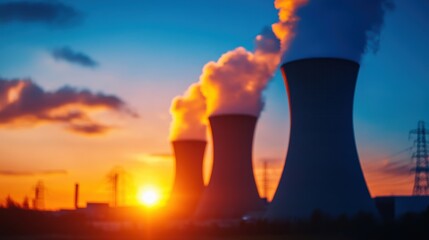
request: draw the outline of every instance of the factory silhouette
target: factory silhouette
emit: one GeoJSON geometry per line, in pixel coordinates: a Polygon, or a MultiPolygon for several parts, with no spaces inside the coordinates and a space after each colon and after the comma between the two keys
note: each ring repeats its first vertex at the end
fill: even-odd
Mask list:
{"type": "Polygon", "coordinates": [[[40,209],[23,209],[11,200],[5,208],[0,208],[0,224],[6,228],[0,229],[0,235],[45,234],[57,234],[64,237],[77,236],[107,237],[135,239],[150,239],[155,236],[161,239],[176,239],[171,236],[189,237],[226,236],[237,234],[253,235],[280,234],[313,234],[319,235],[341,233],[364,239],[375,236],[389,236],[393,239],[422,234],[429,221],[429,181],[427,132],[423,120],[411,134],[417,135],[417,151],[412,157],[417,162],[414,194],[419,196],[396,196],[371,198],[360,165],[353,128],[353,104],[355,88],[360,64],[349,59],[321,57],[299,59],[284,63],[281,67],[288,96],[291,122],[289,146],[280,182],[270,203],[260,197],[255,181],[252,156],[254,136],[259,116],[240,113],[213,113],[207,117],[213,145],[213,165],[210,179],[206,187],[203,180],[203,163],[207,141],[193,137],[172,139],[171,144],[175,158],[175,178],[170,197],[165,206],[155,209],[118,206],[119,169],[109,174],[115,194],[113,208],[106,203],[87,203],[85,208],[79,208],[79,184],[75,185],[74,210],[43,211],[43,185],[39,183],[34,204],[40,209]]]}
{"type": "Polygon", "coordinates": [[[44,211],[44,185],[40,182],[35,190],[34,208],[22,207],[9,199],[6,207],[0,207],[0,235],[58,234],[67,238],[75,236],[96,236],[100,230],[107,237],[131,239],[140,237],[143,231],[145,240],[155,236],[168,239],[177,234],[182,238],[211,234],[222,237],[229,234],[251,234],[341,233],[353,236],[390,236],[402,226],[410,226],[403,231],[419,235],[429,222],[429,158],[426,129],[423,120],[411,133],[417,136],[415,153],[411,158],[416,161],[414,196],[392,196],[371,198],[360,163],[353,124],[353,107],[361,57],[371,45],[371,37],[377,38],[382,27],[385,9],[382,3],[368,4],[373,0],[359,1],[349,6],[342,1],[324,6],[318,1],[297,0],[275,5],[279,12],[279,21],[255,38],[255,50],[249,52],[241,46],[222,55],[217,62],[209,62],[204,67],[198,83],[191,85],[187,93],[174,99],[170,111],[173,117],[170,140],[175,160],[175,178],[169,198],[163,207],[120,206],[118,195],[121,169],[117,169],[108,175],[114,194],[113,203],[88,202],[84,208],[79,205],[79,183],[74,186],[74,209],[64,209],[57,211],[44,211]],[[254,173],[253,159],[254,137],[264,104],[263,92],[280,65],[287,94],[290,114],[290,133],[285,163],[280,180],[271,203],[259,195],[254,173]],[[203,172],[207,145],[206,133],[211,137],[213,162],[209,181],[205,186],[203,172]],[[334,17],[319,17],[320,12],[334,17]],[[358,8],[368,5],[375,9],[358,8]],[[108,235],[116,230],[120,235],[108,235]],[[332,12],[340,12],[340,19],[332,12]]]}
{"type": "MultiPolygon", "coordinates": [[[[166,210],[177,208],[182,209],[182,220],[195,223],[222,223],[246,220],[263,221],[276,223],[311,219],[316,211],[334,218],[344,216],[351,217],[366,213],[376,219],[385,218],[394,219],[405,213],[422,211],[429,206],[429,198],[424,196],[408,197],[382,197],[371,199],[361,167],[356,146],[353,125],[353,104],[355,88],[359,70],[359,63],[348,59],[334,58],[305,58],[284,63],[281,67],[289,100],[291,120],[289,145],[285,164],[279,184],[271,203],[264,201],[258,194],[253,173],[252,156],[253,139],[258,117],[244,114],[212,114],[209,118],[213,147],[213,164],[211,177],[207,186],[203,187],[202,170],[203,153],[206,141],[190,139],[172,142],[176,159],[176,176],[171,198],[167,205],[166,210]],[[179,199],[181,194],[189,194],[179,199]]],[[[420,165],[427,164],[428,154],[422,155],[423,150],[427,151],[427,143],[419,143],[418,155],[421,159],[420,165]]],[[[419,140],[427,134],[421,121],[419,127],[411,133],[420,133],[419,140]]],[[[420,175],[427,174],[427,168],[422,167],[420,175]]]]}
{"type": "Polygon", "coordinates": [[[252,168],[252,143],[257,120],[256,116],[235,114],[217,114],[209,117],[210,126],[213,143],[213,166],[210,180],[206,188],[201,192],[202,172],[202,151],[205,145],[201,143],[196,147],[197,141],[181,141],[182,147],[177,142],[173,142],[176,159],[176,179],[169,205],[177,207],[182,206],[190,211],[184,215],[191,221],[242,219],[249,216],[274,222],[310,218],[314,211],[319,211],[334,217],[344,215],[353,216],[359,213],[367,213],[378,216],[375,204],[371,198],[365,182],[359,161],[355,142],[352,117],[354,92],[360,64],[349,60],[334,58],[310,58],[288,62],[281,67],[284,76],[289,98],[291,121],[290,141],[284,171],[272,202],[267,206],[258,195],[252,168]],[[183,193],[189,194],[188,200],[173,200],[183,193]],[[199,202],[194,200],[199,196],[199,202]],[[189,162],[195,163],[192,167],[189,162]],[[188,159],[184,160],[185,155],[188,159]]]}
{"type": "MultiPolygon", "coordinates": [[[[199,224],[236,224],[243,221],[260,221],[278,223],[311,219],[316,211],[333,218],[344,216],[351,217],[367,214],[377,219],[395,219],[410,212],[421,212],[429,206],[428,144],[425,137],[429,134],[423,121],[419,121],[418,127],[409,133],[417,136],[416,144],[417,148],[412,158],[416,160],[416,179],[413,191],[414,196],[382,197],[371,198],[361,168],[355,141],[353,125],[353,101],[356,82],[359,70],[359,63],[347,59],[333,58],[309,58],[291,61],[281,66],[290,106],[291,124],[289,145],[282,175],[271,203],[259,196],[255,180],[252,159],[253,143],[258,117],[250,114],[214,114],[208,117],[213,145],[213,164],[211,176],[207,186],[203,183],[203,164],[207,141],[198,139],[179,139],[170,141],[175,159],[175,177],[173,187],[166,205],[156,210],[156,214],[165,221],[199,224]]],[[[35,189],[35,197],[32,204],[34,210],[43,210],[44,187],[42,182],[38,182],[35,189]]],[[[109,174],[114,193],[113,207],[118,208],[118,178],[123,169],[115,169],[109,174]]],[[[90,214],[101,215],[109,209],[108,203],[87,203],[87,209],[90,214]]],[[[79,206],[79,184],[75,184],[74,206],[76,210],[82,210],[79,206]]],[[[12,201],[8,204],[13,208],[19,206],[12,201]]]]}

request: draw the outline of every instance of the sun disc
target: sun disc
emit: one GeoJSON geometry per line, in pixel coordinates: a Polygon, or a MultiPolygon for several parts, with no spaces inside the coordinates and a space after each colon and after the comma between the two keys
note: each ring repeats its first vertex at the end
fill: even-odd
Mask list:
{"type": "Polygon", "coordinates": [[[160,197],[158,191],[152,188],[148,189],[145,189],[140,192],[138,198],[139,202],[144,205],[148,207],[151,207],[156,205],[159,203],[160,197]]]}

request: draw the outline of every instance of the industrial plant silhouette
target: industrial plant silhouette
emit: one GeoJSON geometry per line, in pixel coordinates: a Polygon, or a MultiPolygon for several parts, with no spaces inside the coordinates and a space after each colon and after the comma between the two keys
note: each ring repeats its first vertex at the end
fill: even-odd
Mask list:
{"type": "MultiPolygon", "coordinates": [[[[40,182],[35,191],[34,209],[29,209],[9,199],[8,204],[0,210],[0,223],[7,227],[0,232],[7,235],[56,233],[68,236],[73,233],[83,235],[105,233],[115,228],[123,236],[140,238],[144,232],[146,239],[150,239],[149,233],[168,238],[180,230],[183,237],[226,233],[219,226],[241,234],[299,234],[311,232],[328,233],[342,231],[367,237],[391,231],[389,223],[406,224],[410,221],[416,221],[421,224],[429,220],[427,212],[422,213],[429,205],[429,197],[425,196],[428,185],[428,147],[426,141],[427,132],[422,121],[418,123],[418,128],[409,133],[417,135],[416,150],[412,157],[416,161],[414,194],[424,196],[408,197],[381,197],[372,199],[368,191],[360,164],[355,141],[353,125],[353,103],[355,87],[360,64],[350,60],[337,58],[307,58],[289,62],[281,65],[290,105],[291,126],[289,145],[284,169],[272,202],[268,203],[259,196],[255,180],[252,157],[253,143],[258,117],[245,114],[216,114],[208,117],[213,147],[213,163],[211,177],[206,187],[203,180],[203,165],[207,141],[194,139],[179,139],[171,142],[175,158],[175,178],[170,197],[165,206],[156,210],[118,206],[118,171],[109,174],[113,190],[113,208],[105,203],[88,203],[85,208],[79,208],[79,184],[75,185],[75,210],[63,210],[43,213],[43,187],[40,182]],[[408,215],[408,221],[400,218],[409,212],[419,213],[423,215],[408,215]],[[362,224],[373,229],[362,233],[362,224]],[[49,230],[48,225],[58,226],[58,230],[49,230]],[[21,224],[26,224],[25,231],[20,231],[21,224]],[[320,231],[322,225],[326,230],[320,231]]],[[[414,235],[421,230],[417,226],[414,235]]]]}
{"type": "MultiPolygon", "coordinates": [[[[175,179],[169,200],[165,206],[156,210],[128,207],[119,207],[117,194],[119,177],[117,169],[109,174],[114,194],[112,207],[105,203],[88,203],[86,208],[78,208],[79,184],[75,185],[75,210],[63,210],[43,213],[43,185],[39,183],[35,194],[34,209],[25,209],[10,199],[9,204],[0,210],[0,223],[8,228],[0,230],[0,234],[12,235],[40,233],[77,234],[97,234],[120,229],[120,234],[140,238],[142,232],[153,233],[168,239],[175,232],[182,231],[183,237],[224,233],[220,227],[246,234],[296,233],[317,232],[328,233],[343,231],[354,234],[362,231],[361,225],[371,226],[372,230],[364,233],[379,234],[390,229],[391,223],[412,212],[422,215],[408,215],[408,220],[399,223],[406,225],[410,219],[420,224],[428,221],[428,213],[422,213],[429,205],[429,197],[425,195],[429,186],[427,132],[422,120],[411,134],[417,134],[416,151],[412,157],[416,162],[416,182],[413,193],[419,197],[384,197],[371,199],[360,164],[356,146],[353,125],[353,101],[359,66],[358,62],[339,58],[307,58],[287,62],[281,66],[288,97],[291,121],[289,146],[283,172],[272,202],[268,203],[259,196],[255,180],[252,155],[254,138],[258,117],[253,115],[233,113],[215,114],[208,117],[213,147],[213,163],[211,177],[206,187],[203,180],[203,165],[207,141],[195,139],[179,139],[171,142],[175,158],[175,179]],[[57,230],[49,230],[48,225],[59,225],[57,230]],[[19,226],[24,223],[28,226],[21,232],[19,226]],[[322,225],[326,230],[320,232],[322,225]]],[[[414,233],[421,231],[419,226],[414,233]]]]}
{"type": "MultiPolygon", "coordinates": [[[[412,170],[416,177],[412,196],[397,196],[371,197],[362,169],[356,144],[353,117],[355,90],[363,54],[378,44],[385,12],[394,7],[386,0],[331,1],[327,4],[315,0],[276,1],[275,6],[279,11],[279,20],[256,36],[254,51],[249,51],[242,47],[226,52],[216,61],[211,61],[204,65],[198,82],[191,85],[186,93],[173,99],[170,111],[173,118],[170,130],[170,140],[164,143],[171,145],[174,164],[174,180],[171,191],[164,204],[153,191],[144,196],[141,206],[120,204],[127,199],[121,186],[127,180],[123,168],[114,168],[107,177],[112,197],[112,204],[105,202],[87,202],[84,207],[79,202],[85,182],[81,180],[70,188],[74,188],[74,209],[49,210],[45,208],[45,185],[39,181],[34,190],[33,208],[29,207],[29,198],[21,204],[8,197],[5,204],[0,206],[0,238],[38,236],[43,239],[221,239],[228,237],[235,239],[273,239],[292,239],[309,234],[316,239],[322,235],[342,239],[395,239],[414,238],[419,235],[428,236],[429,216],[429,148],[426,138],[429,134],[422,120],[410,134],[416,137],[412,159],[417,164],[412,170]],[[259,195],[253,162],[254,138],[264,105],[264,92],[279,66],[282,73],[290,111],[290,134],[282,174],[272,201],[268,201],[266,184],[263,198],[259,195]],[[205,157],[212,159],[210,178],[204,184],[205,157]],[[206,149],[212,149],[212,156],[207,156],[206,149]]],[[[82,134],[104,134],[114,126],[99,124],[94,120],[105,116],[100,109],[137,117],[136,113],[118,96],[65,87],[55,92],[44,90],[30,80],[4,80],[0,78],[0,105],[0,124],[13,124],[22,120],[24,124],[51,123],[62,124],[70,131],[82,134]]],[[[67,19],[67,15],[81,15],[80,11],[61,3],[32,3],[22,1],[3,4],[0,13],[13,13],[3,19],[7,22],[35,22],[54,26],[45,14],[67,19]],[[31,8],[40,8],[42,13],[31,14],[31,8]]],[[[53,51],[54,60],[94,69],[100,64],[88,56],[65,46],[53,51]]],[[[156,25],[134,21],[142,16],[129,14],[127,31],[134,31],[143,25],[152,31],[165,23],[156,25]]],[[[113,69],[104,69],[102,77],[119,86],[113,69]]],[[[120,153],[112,151],[112,158],[128,154],[136,148],[140,158],[140,145],[134,148],[124,147],[120,153]]],[[[119,73],[136,80],[132,64],[119,73]]],[[[61,72],[42,56],[43,64],[55,70],[49,76],[61,72]]],[[[164,53],[153,50],[146,52],[160,55],[146,61],[157,62],[164,53]]],[[[109,56],[101,48],[97,51],[118,63],[118,56],[109,56]]],[[[163,51],[177,50],[174,41],[169,47],[163,46],[163,51]]],[[[118,142],[111,139],[103,139],[108,147],[118,142]]],[[[91,25],[90,35],[98,36],[95,25],[91,25]]],[[[154,172],[142,177],[145,181],[159,172],[154,172]]],[[[143,159],[133,160],[132,164],[145,164],[143,159]]],[[[99,148],[103,154],[111,154],[104,146],[99,148]]],[[[127,146],[128,133],[120,136],[127,146]]],[[[145,141],[161,134],[155,131],[145,141]]],[[[90,175],[97,165],[81,175],[90,175]]],[[[176,31],[193,29],[174,26],[176,31]]],[[[191,45],[182,38],[179,45],[191,45]]],[[[147,78],[157,79],[162,77],[148,74],[147,78]]],[[[72,140],[64,139],[65,143],[74,146],[72,140]]],[[[61,71],[69,72],[71,68],[61,67],[61,71]]],[[[123,52],[112,46],[112,52],[123,52]]],[[[111,61],[102,66],[115,66],[111,61]]],[[[6,28],[7,32],[15,33],[14,29],[6,28]]],[[[226,29],[223,34],[237,30],[226,29]]],[[[139,32],[140,37],[150,32],[139,32]]],[[[117,13],[105,16],[123,16],[117,13]]],[[[178,51],[177,58],[185,52],[178,51]]],[[[157,42],[148,37],[150,43],[157,42]]]]}

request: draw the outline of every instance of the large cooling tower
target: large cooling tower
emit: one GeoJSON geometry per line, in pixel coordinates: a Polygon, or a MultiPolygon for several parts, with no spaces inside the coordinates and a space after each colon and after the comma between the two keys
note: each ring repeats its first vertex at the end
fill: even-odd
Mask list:
{"type": "Polygon", "coordinates": [[[258,194],[253,173],[252,162],[252,151],[253,137],[257,119],[256,117],[247,115],[218,115],[209,118],[213,141],[213,163],[212,174],[208,185],[205,190],[197,209],[195,216],[196,219],[233,219],[240,218],[245,214],[249,212],[263,210],[263,203],[258,194]]]}
{"type": "Polygon", "coordinates": [[[308,218],[316,209],[332,216],[337,216],[344,214],[351,216],[359,212],[366,212],[376,214],[376,209],[368,191],[360,165],[355,142],[353,126],[353,102],[355,86],[359,69],[359,64],[348,60],[331,58],[315,58],[293,61],[285,64],[281,67],[283,72],[289,98],[291,120],[290,141],[284,169],[278,188],[266,215],[267,219],[275,221],[308,218]]]}
{"type": "Polygon", "coordinates": [[[171,217],[185,219],[192,216],[200,199],[202,193],[204,189],[204,185],[202,171],[204,153],[206,145],[206,141],[198,140],[177,140],[172,142],[173,149],[175,154],[176,163],[175,178],[172,192],[167,207],[171,217]]]}

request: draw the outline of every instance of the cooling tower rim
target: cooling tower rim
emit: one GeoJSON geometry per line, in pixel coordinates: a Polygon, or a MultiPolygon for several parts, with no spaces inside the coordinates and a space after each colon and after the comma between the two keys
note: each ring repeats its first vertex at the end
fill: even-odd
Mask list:
{"type": "Polygon", "coordinates": [[[281,68],[282,68],[286,65],[292,64],[300,62],[312,61],[317,60],[337,61],[344,62],[349,62],[349,63],[357,65],[359,67],[360,65],[361,64],[356,61],[344,58],[330,57],[308,57],[306,58],[302,58],[290,61],[284,62],[281,64],[281,68]]]}
{"type": "Polygon", "coordinates": [[[169,142],[174,143],[182,143],[186,142],[201,143],[205,143],[206,145],[207,141],[208,140],[198,139],[192,139],[188,138],[190,139],[180,139],[172,140],[169,142]]]}
{"type": "Polygon", "coordinates": [[[242,117],[258,119],[260,117],[258,116],[257,116],[250,114],[231,113],[226,113],[222,114],[217,114],[211,115],[208,117],[209,119],[216,118],[233,117],[242,117]]]}

